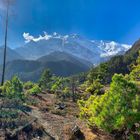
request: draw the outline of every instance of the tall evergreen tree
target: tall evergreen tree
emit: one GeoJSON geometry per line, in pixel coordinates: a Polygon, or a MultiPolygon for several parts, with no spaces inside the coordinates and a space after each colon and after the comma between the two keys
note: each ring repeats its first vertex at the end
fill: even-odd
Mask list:
{"type": "Polygon", "coordinates": [[[52,81],[52,76],[53,76],[50,70],[49,69],[45,69],[47,70],[43,70],[45,71],[43,72],[39,81],[39,86],[44,89],[47,89],[45,88],[50,89],[51,88],[50,85],[52,81]]]}

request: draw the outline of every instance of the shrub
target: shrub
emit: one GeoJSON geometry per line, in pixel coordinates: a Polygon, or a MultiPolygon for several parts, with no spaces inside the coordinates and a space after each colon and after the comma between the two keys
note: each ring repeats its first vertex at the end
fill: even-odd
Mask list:
{"type": "Polygon", "coordinates": [[[95,80],[86,90],[86,92],[90,93],[91,95],[96,94],[100,94],[101,92],[102,87],[103,89],[103,85],[98,81],[100,80],[95,80]]]}
{"type": "Polygon", "coordinates": [[[72,95],[70,91],[70,88],[66,87],[65,87],[62,92],[62,97],[63,99],[70,98],[72,95]]]}
{"type": "Polygon", "coordinates": [[[132,70],[130,74],[130,78],[133,80],[138,81],[140,81],[140,53],[139,51],[139,55],[136,61],[136,65],[134,65],[132,66],[132,70]]]}
{"type": "Polygon", "coordinates": [[[25,90],[29,90],[29,89],[33,88],[34,84],[33,82],[29,81],[23,84],[25,85],[23,86],[25,90]]]}
{"type": "Polygon", "coordinates": [[[53,77],[53,81],[51,87],[51,91],[53,91],[54,92],[63,90],[64,86],[65,87],[64,83],[65,85],[65,80],[61,77],[53,77]]]}
{"type": "Polygon", "coordinates": [[[111,132],[115,130],[122,131],[127,129],[130,130],[134,124],[140,121],[140,96],[137,94],[138,90],[135,84],[130,81],[126,80],[124,76],[122,75],[115,74],[112,79],[112,84],[111,82],[110,90],[103,95],[99,96],[92,95],[86,102],[82,100],[78,102],[80,109],[80,117],[88,121],[88,123],[91,127],[95,127],[95,126],[104,130],[108,132],[111,132]]]}
{"type": "Polygon", "coordinates": [[[32,95],[36,95],[41,92],[41,88],[36,84],[34,84],[32,88],[28,90],[27,89],[27,93],[32,95]]]}
{"type": "Polygon", "coordinates": [[[23,84],[17,76],[15,76],[9,81],[7,81],[5,82],[3,87],[2,88],[2,94],[7,97],[12,98],[18,98],[23,99],[24,98],[23,89],[23,84]]]}

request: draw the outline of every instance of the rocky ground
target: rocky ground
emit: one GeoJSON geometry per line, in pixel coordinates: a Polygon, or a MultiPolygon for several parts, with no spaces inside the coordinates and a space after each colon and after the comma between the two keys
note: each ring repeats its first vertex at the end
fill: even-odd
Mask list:
{"type": "MultiPolygon", "coordinates": [[[[101,131],[94,131],[88,128],[86,124],[78,118],[79,111],[76,103],[73,103],[73,102],[69,100],[67,101],[63,101],[59,99],[53,94],[46,93],[42,93],[36,96],[31,96],[30,101],[31,102],[35,102],[28,106],[31,110],[25,113],[28,117],[29,115],[31,119],[32,118],[29,122],[29,124],[25,124],[21,129],[18,128],[16,133],[14,133],[19,135],[12,138],[7,138],[10,140],[61,140],[114,140],[110,136],[106,134],[101,131]]],[[[0,140],[4,139],[5,132],[1,130],[0,131],[0,140]]]]}
{"type": "Polygon", "coordinates": [[[59,99],[58,100],[54,94],[50,94],[46,93],[47,94],[40,94],[40,95],[35,97],[33,97],[40,101],[39,102],[36,107],[34,106],[32,106],[32,110],[31,115],[37,118],[43,127],[47,134],[49,134],[53,139],[58,140],[113,140],[113,138],[102,132],[94,132],[90,129],[89,129],[85,123],[78,118],[79,111],[76,103],[72,103],[74,102],[70,101],[71,100],[63,102],[65,106],[63,109],[59,109],[58,106],[58,105],[61,101],[59,99]]]}

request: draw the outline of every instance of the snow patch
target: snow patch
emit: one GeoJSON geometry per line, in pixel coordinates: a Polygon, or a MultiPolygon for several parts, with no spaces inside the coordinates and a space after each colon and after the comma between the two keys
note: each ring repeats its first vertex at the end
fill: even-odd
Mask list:
{"type": "MultiPolygon", "coordinates": [[[[38,41],[45,40],[49,40],[54,41],[55,46],[52,45],[54,51],[60,50],[68,52],[77,56],[83,59],[92,61],[94,62],[96,58],[97,60],[97,64],[100,59],[109,58],[113,56],[123,54],[132,47],[130,46],[132,45],[122,44],[118,43],[114,41],[94,40],[89,40],[80,36],[76,34],[66,35],[61,35],[55,32],[51,35],[46,32],[44,32],[44,34],[37,37],[35,37],[31,35],[28,33],[23,33],[23,36],[25,40],[25,43],[29,43],[31,41],[42,43],[38,41]],[[56,38],[62,40],[62,43],[57,44],[56,38]]],[[[51,45],[49,45],[47,49],[48,49],[51,45]]],[[[43,44],[44,46],[44,41],[43,44]]],[[[42,45],[37,45],[40,46],[42,45]]],[[[52,51],[52,46],[51,49],[52,51]]]]}

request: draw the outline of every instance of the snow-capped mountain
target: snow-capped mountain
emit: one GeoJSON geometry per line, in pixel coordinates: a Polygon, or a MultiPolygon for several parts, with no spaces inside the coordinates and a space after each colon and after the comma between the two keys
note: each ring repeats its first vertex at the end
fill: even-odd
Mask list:
{"type": "Polygon", "coordinates": [[[38,58],[49,54],[55,51],[59,51],[68,53],[93,63],[95,65],[107,60],[111,57],[116,55],[123,54],[129,49],[131,48],[131,45],[121,44],[117,43],[113,41],[102,41],[90,40],[76,34],[68,35],[62,35],[55,33],[54,33],[51,35],[49,35],[45,32],[43,36],[41,34],[40,36],[36,38],[28,33],[24,33],[23,36],[25,39],[25,45],[21,47],[16,49],[16,51],[24,57],[24,58],[33,60],[38,59],[38,58]]]}
{"type": "Polygon", "coordinates": [[[123,54],[132,47],[130,46],[132,45],[120,44],[113,41],[109,42],[110,41],[106,42],[108,41],[105,42],[101,40],[99,44],[101,45],[98,46],[102,51],[100,56],[103,57],[110,57],[116,55],[123,54]]]}

